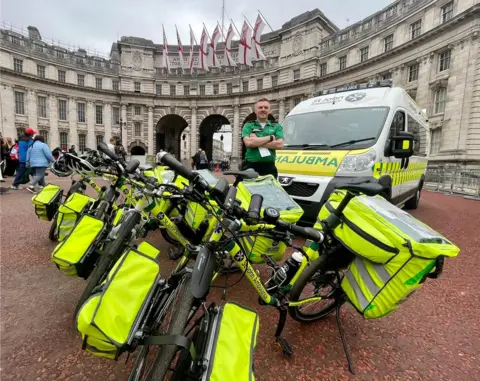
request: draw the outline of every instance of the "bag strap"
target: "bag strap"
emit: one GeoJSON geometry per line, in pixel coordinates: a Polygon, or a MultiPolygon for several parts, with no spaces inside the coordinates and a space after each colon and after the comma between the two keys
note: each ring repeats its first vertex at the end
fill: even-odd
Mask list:
{"type": "Polygon", "coordinates": [[[179,335],[163,335],[161,336],[150,336],[141,341],[141,344],[146,345],[175,345],[183,348],[188,350],[193,361],[196,359],[196,352],[195,347],[191,340],[185,336],[179,335]]]}

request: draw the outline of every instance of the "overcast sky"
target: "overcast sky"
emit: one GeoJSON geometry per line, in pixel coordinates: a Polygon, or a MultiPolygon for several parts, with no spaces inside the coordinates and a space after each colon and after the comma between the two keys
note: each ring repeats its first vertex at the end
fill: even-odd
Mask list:
{"type": "MultiPolygon", "coordinates": [[[[163,23],[169,44],[176,44],[175,24],[177,24],[183,44],[189,44],[188,24],[191,24],[199,42],[203,22],[211,34],[217,21],[221,22],[222,0],[178,0],[174,1],[158,0],[83,0],[79,1],[43,0],[0,0],[0,15],[3,22],[18,28],[25,28],[30,25],[38,28],[44,40],[49,39],[91,50],[95,50],[108,54],[112,43],[122,36],[135,36],[150,39],[159,44],[162,44],[162,25],[163,23]]],[[[225,25],[231,17],[240,30],[244,14],[253,25],[258,7],[273,29],[279,29],[283,23],[306,11],[318,8],[334,23],[341,28],[347,26],[347,18],[351,24],[364,18],[388,5],[392,0],[262,0],[225,0],[225,25]]],[[[265,32],[271,31],[267,26],[265,32]]]]}

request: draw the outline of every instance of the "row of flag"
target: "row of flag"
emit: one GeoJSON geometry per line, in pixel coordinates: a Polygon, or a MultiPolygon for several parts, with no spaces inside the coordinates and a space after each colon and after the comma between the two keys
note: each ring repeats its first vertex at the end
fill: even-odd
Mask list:
{"type": "MultiPolygon", "coordinates": [[[[181,40],[176,26],[176,30],[178,49],[178,53],[180,60],[180,67],[184,70],[192,72],[196,69],[207,71],[214,67],[222,67],[216,53],[216,48],[223,36],[225,43],[223,48],[224,58],[224,66],[234,66],[241,64],[252,66],[252,62],[266,59],[261,47],[260,40],[264,27],[268,24],[259,13],[253,29],[248,22],[244,21],[241,32],[239,33],[232,21],[225,36],[218,23],[210,37],[205,26],[203,28],[200,40],[198,55],[198,60],[195,60],[193,48],[197,43],[192,29],[190,25],[190,45],[188,55],[188,60],[185,60],[185,54],[181,40]],[[232,57],[232,41],[236,34],[240,34],[240,38],[238,50],[238,58],[236,62],[232,57]]],[[[169,73],[171,66],[169,56],[168,45],[165,30],[162,25],[163,31],[163,66],[169,73]]]]}

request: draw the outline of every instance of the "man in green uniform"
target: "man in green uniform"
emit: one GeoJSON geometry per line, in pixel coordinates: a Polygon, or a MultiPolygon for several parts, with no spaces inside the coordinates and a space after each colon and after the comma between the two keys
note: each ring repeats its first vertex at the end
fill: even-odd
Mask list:
{"type": "Polygon", "coordinates": [[[278,172],[275,164],[276,150],[284,148],[284,142],[283,129],[281,125],[275,122],[269,121],[268,117],[271,111],[270,103],[266,98],[262,98],[255,104],[255,111],[257,120],[246,123],[242,130],[242,138],[247,149],[246,152],[244,169],[252,168],[262,176],[270,174],[277,178],[278,172]]]}

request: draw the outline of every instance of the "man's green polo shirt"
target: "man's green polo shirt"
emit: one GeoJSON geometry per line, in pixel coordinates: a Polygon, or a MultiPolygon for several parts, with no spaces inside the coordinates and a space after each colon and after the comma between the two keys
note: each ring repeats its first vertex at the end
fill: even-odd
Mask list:
{"type": "MultiPolygon", "coordinates": [[[[242,139],[251,135],[252,131],[256,129],[261,131],[255,133],[257,137],[271,136],[272,134],[277,139],[282,139],[284,138],[282,126],[278,123],[273,122],[268,119],[264,127],[262,127],[258,120],[254,120],[245,124],[242,130],[242,139]]],[[[258,147],[251,148],[247,147],[245,159],[248,162],[275,162],[276,150],[272,149],[269,149],[270,155],[263,157],[261,155],[258,147]]]]}

